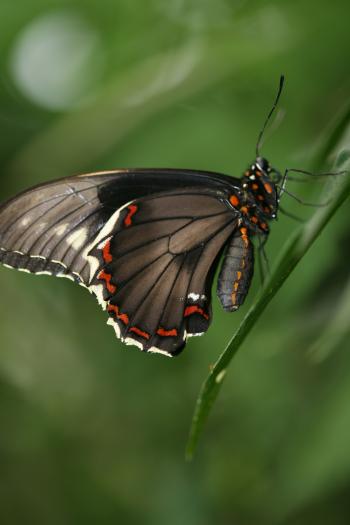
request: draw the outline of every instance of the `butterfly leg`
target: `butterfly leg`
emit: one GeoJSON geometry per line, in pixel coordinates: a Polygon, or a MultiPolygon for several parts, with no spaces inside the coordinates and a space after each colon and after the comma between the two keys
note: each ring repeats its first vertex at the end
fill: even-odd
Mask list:
{"type": "Polygon", "coordinates": [[[258,248],[258,258],[259,270],[260,278],[263,285],[270,274],[270,267],[269,263],[265,249],[265,245],[267,241],[268,237],[265,235],[260,235],[262,234],[258,235],[258,241],[259,245],[258,248]]]}

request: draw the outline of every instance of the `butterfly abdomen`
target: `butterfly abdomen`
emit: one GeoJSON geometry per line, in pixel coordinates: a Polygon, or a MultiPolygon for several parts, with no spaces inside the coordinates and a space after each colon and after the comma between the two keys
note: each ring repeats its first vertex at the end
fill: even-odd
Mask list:
{"type": "Polygon", "coordinates": [[[253,246],[249,238],[247,228],[241,226],[232,236],[227,246],[218,280],[217,293],[222,306],[227,311],[233,311],[239,308],[243,303],[248,292],[253,274],[254,263],[253,246]]]}

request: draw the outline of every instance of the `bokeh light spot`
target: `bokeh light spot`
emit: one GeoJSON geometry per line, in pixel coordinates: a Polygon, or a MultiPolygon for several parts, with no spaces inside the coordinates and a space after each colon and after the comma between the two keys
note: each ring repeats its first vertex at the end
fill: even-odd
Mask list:
{"type": "Polygon", "coordinates": [[[10,60],[10,67],[14,81],[18,89],[30,100],[43,107],[53,110],[64,110],[81,104],[90,96],[96,86],[97,79],[101,76],[102,57],[101,43],[97,31],[88,24],[83,18],[73,11],[58,11],[43,15],[33,21],[21,31],[14,45],[10,60]]]}

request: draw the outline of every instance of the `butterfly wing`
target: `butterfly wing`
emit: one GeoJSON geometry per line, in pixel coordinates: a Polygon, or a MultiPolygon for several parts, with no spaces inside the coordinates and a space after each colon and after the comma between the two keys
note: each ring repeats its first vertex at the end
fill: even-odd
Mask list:
{"type": "Polygon", "coordinates": [[[87,261],[84,253],[86,247],[91,243],[114,210],[106,207],[99,197],[99,191],[108,182],[108,178],[102,177],[74,177],[42,185],[23,193],[1,206],[0,211],[0,260],[4,265],[24,271],[40,274],[49,274],[68,277],[84,285],[88,284],[89,271],[87,261]]]}
{"type": "Polygon", "coordinates": [[[113,213],[126,202],[155,192],[176,187],[201,186],[224,188],[230,184],[231,180],[228,176],[206,172],[197,172],[189,170],[153,169],[126,169],[78,176],[43,184],[22,193],[0,207],[0,262],[9,267],[38,274],[47,274],[67,277],[85,286],[89,284],[89,267],[86,250],[113,213]]]}
{"type": "Polygon", "coordinates": [[[110,315],[110,322],[120,338],[148,350],[158,351],[171,355],[180,351],[188,336],[201,334],[207,330],[210,320],[210,294],[214,262],[224,243],[235,227],[238,215],[226,199],[238,181],[224,175],[201,172],[158,169],[160,170],[123,170],[72,177],[44,184],[20,194],[0,207],[0,262],[9,267],[38,274],[47,274],[70,278],[93,291],[110,315]]]}
{"type": "Polygon", "coordinates": [[[210,294],[214,264],[221,249],[237,224],[237,213],[229,204],[224,194],[206,189],[174,190],[135,200],[119,209],[106,224],[91,247],[88,256],[91,271],[90,286],[110,315],[109,323],[113,325],[117,336],[127,343],[137,345],[143,350],[174,355],[180,352],[189,336],[200,335],[207,330],[211,318],[210,294]]]}

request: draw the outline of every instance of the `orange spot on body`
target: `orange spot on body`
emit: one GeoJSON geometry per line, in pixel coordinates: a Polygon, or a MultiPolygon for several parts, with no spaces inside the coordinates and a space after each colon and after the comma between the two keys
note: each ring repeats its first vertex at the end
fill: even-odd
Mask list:
{"type": "Polygon", "coordinates": [[[106,285],[107,290],[111,293],[115,293],[117,289],[117,287],[111,283],[111,280],[112,276],[108,273],[103,270],[98,274],[97,278],[100,280],[104,280],[106,285]]]}
{"type": "Polygon", "coordinates": [[[237,196],[235,195],[231,195],[229,199],[230,203],[234,206],[237,207],[239,204],[239,200],[237,196]]]}
{"type": "Polygon", "coordinates": [[[265,189],[267,193],[271,194],[273,191],[273,190],[270,184],[269,183],[265,183],[264,186],[265,189]]]}
{"type": "Polygon", "coordinates": [[[103,258],[106,263],[108,263],[112,262],[112,256],[110,252],[110,240],[108,240],[104,246],[102,250],[102,252],[103,258]]]}
{"type": "Polygon", "coordinates": [[[265,198],[261,195],[258,195],[257,198],[259,201],[263,201],[264,199],[265,198]]]}
{"type": "Polygon", "coordinates": [[[262,174],[260,171],[256,171],[255,174],[255,175],[259,177],[263,175],[262,174]]]}
{"type": "Polygon", "coordinates": [[[135,326],[129,329],[129,332],[132,332],[138,335],[143,338],[148,340],[150,338],[150,334],[142,330],[135,326]]]}
{"type": "Polygon", "coordinates": [[[124,220],[124,224],[127,228],[128,227],[132,224],[132,219],[133,215],[137,212],[138,208],[136,205],[132,204],[127,207],[128,211],[129,210],[124,220]]]}
{"type": "Polygon", "coordinates": [[[257,190],[259,188],[258,184],[254,183],[252,185],[252,189],[255,190],[257,190]]]}
{"type": "Polygon", "coordinates": [[[240,231],[242,235],[241,236],[242,239],[245,245],[245,247],[248,247],[249,243],[249,240],[247,234],[247,228],[241,228],[240,231]]]}
{"type": "Polygon", "coordinates": [[[161,336],[168,337],[174,337],[178,335],[177,329],[175,328],[170,330],[166,330],[166,329],[160,327],[157,331],[157,334],[161,336]]]}
{"type": "Polygon", "coordinates": [[[259,227],[260,226],[263,230],[266,230],[268,227],[266,223],[260,223],[259,227]]]}
{"type": "Polygon", "coordinates": [[[245,206],[244,206],[240,208],[240,211],[245,214],[248,213],[248,208],[245,206]]]}
{"type": "Polygon", "coordinates": [[[232,293],[231,296],[232,304],[235,305],[236,303],[236,295],[237,295],[236,293],[232,293]]]}
{"type": "Polygon", "coordinates": [[[239,281],[240,281],[242,277],[242,273],[241,271],[237,271],[236,274],[237,274],[237,278],[234,283],[233,286],[234,293],[233,291],[232,296],[233,294],[236,298],[236,293],[239,287],[239,281]]]}
{"type": "Polygon", "coordinates": [[[197,313],[201,315],[207,320],[209,319],[209,316],[203,309],[196,305],[187,306],[184,312],[184,317],[187,317],[193,314],[197,313]]]}
{"type": "Polygon", "coordinates": [[[129,321],[128,315],[119,311],[119,307],[116,305],[109,304],[107,307],[107,311],[110,313],[114,313],[116,317],[120,320],[126,325],[130,322],[129,321]]]}
{"type": "Polygon", "coordinates": [[[254,224],[258,223],[258,218],[256,216],[252,216],[250,220],[252,220],[250,221],[254,223],[254,224]]]}

